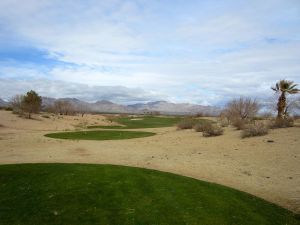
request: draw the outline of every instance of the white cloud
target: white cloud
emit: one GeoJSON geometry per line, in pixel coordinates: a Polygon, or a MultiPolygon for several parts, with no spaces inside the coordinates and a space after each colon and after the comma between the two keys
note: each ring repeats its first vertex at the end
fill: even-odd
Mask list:
{"type": "Polygon", "coordinates": [[[88,85],[69,82],[58,81],[41,79],[37,80],[25,80],[3,79],[0,78],[0,85],[1,93],[0,98],[8,100],[13,96],[17,94],[23,94],[30,90],[35,90],[42,96],[57,98],[78,98],[78,99],[92,102],[100,100],[108,100],[116,103],[120,103],[127,104],[139,102],[146,102],[158,100],[166,99],[166,96],[160,95],[158,93],[145,91],[139,88],[129,88],[121,86],[101,86],[93,85],[95,86],[88,85]]]}
{"type": "MultiPolygon", "coordinates": [[[[50,57],[71,64],[58,64],[45,69],[44,65],[8,63],[0,65],[0,79],[26,80],[23,87],[28,87],[27,80],[46,79],[60,83],[74,82],[76,87],[101,86],[125,86],[131,88],[139,88],[155,95],[162,96],[176,102],[189,102],[211,104],[219,104],[237,95],[249,95],[255,97],[270,95],[269,87],[279,79],[288,78],[300,83],[300,67],[299,63],[300,53],[300,3],[296,0],[279,0],[253,1],[246,3],[242,1],[214,1],[186,3],[180,7],[156,1],[86,0],[88,1],[28,0],[24,5],[17,0],[1,0],[0,5],[0,23],[11,36],[17,36],[23,44],[46,51],[50,57]]],[[[79,96],[79,91],[66,92],[53,84],[52,88],[56,93],[79,96]]],[[[135,94],[126,95],[121,101],[129,101],[137,92],[129,91],[135,94]]],[[[51,91],[41,84],[46,94],[53,95],[51,91]]],[[[96,95],[92,98],[90,93],[88,99],[95,99],[103,95],[96,95]]],[[[81,92],[84,98],[86,93],[81,92]]]]}

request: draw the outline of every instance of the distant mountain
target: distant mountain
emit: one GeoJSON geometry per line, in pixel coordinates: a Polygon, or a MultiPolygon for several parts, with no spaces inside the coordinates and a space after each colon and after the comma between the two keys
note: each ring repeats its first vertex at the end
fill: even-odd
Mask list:
{"type": "Polygon", "coordinates": [[[116,104],[109,101],[103,100],[102,101],[98,101],[94,103],[90,103],[89,106],[91,111],[96,112],[117,113],[135,113],[129,109],[128,106],[124,105],[116,104]]]}
{"type": "Polygon", "coordinates": [[[94,103],[90,103],[79,100],[75,98],[63,98],[57,99],[53,98],[43,97],[43,107],[53,105],[55,101],[60,100],[67,101],[71,103],[74,107],[79,108],[84,105],[88,111],[94,112],[111,113],[128,113],[147,114],[156,113],[176,115],[176,114],[181,115],[202,113],[207,114],[213,115],[217,115],[220,111],[219,107],[196,105],[198,104],[180,103],[178,104],[165,101],[158,101],[146,103],[140,103],[128,105],[124,105],[118,104],[105,100],[101,100],[94,103]]]}
{"type": "Polygon", "coordinates": [[[199,105],[186,103],[173,103],[165,101],[158,101],[154,102],[151,102],[143,104],[137,104],[129,105],[128,107],[135,109],[133,110],[144,111],[154,111],[159,112],[163,114],[192,114],[201,113],[199,112],[206,114],[215,115],[219,113],[220,109],[216,107],[199,105]]]}
{"type": "Polygon", "coordinates": [[[10,104],[6,101],[0,98],[0,107],[5,107],[9,105],[10,104]]]}

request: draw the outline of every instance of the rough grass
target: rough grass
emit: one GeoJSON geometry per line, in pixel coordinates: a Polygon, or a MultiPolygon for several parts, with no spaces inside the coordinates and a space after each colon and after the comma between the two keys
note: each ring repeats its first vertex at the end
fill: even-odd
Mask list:
{"type": "Polygon", "coordinates": [[[280,225],[284,224],[295,225],[300,222],[291,212],[248,194],[222,186],[172,174],[150,170],[120,166],[102,165],[64,164],[21,164],[17,165],[0,165],[0,224],[11,225],[21,224],[26,225],[40,224],[47,225],[53,224],[92,225],[100,224],[113,225],[140,225],[161,224],[180,225],[187,224],[216,225],[230,225],[234,224],[245,225],[280,225]]]}
{"type": "Polygon", "coordinates": [[[121,124],[120,126],[114,126],[116,125],[110,126],[97,126],[99,125],[88,126],[88,128],[93,129],[97,128],[112,129],[128,129],[147,128],[168,127],[174,126],[176,124],[183,118],[179,117],[166,117],[150,116],[146,116],[144,117],[121,117],[111,118],[111,121],[121,124]]]}
{"type": "Polygon", "coordinates": [[[113,140],[126,139],[139,138],[151,136],[155,135],[156,134],[151,132],[133,131],[118,131],[106,130],[104,131],[88,131],[68,132],[64,132],[45,134],[46,137],[62,139],[84,140],[113,140]]]}

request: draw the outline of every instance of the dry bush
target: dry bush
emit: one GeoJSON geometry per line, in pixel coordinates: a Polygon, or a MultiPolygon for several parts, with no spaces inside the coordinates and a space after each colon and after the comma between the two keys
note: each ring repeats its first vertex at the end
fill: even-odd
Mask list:
{"type": "Polygon", "coordinates": [[[222,135],[224,131],[223,128],[216,124],[209,123],[208,122],[204,128],[206,128],[203,131],[203,136],[205,137],[209,137],[222,135]]]}
{"type": "Polygon", "coordinates": [[[221,127],[228,127],[230,123],[228,119],[225,118],[227,117],[220,116],[218,119],[218,123],[219,123],[221,127]]]}
{"type": "Polygon", "coordinates": [[[294,119],[290,117],[286,118],[283,119],[279,118],[278,118],[271,122],[270,127],[272,129],[280,128],[284,128],[293,127],[294,125],[294,119]]]}
{"type": "Polygon", "coordinates": [[[263,122],[257,122],[259,123],[255,123],[246,125],[246,126],[242,132],[241,135],[242,138],[258,136],[262,136],[268,134],[269,129],[268,128],[263,122]]]}
{"type": "Polygon", "coordinates": [[[177,129],[191,129],[195,126],[196,122],[196,121],[190,118],[186,118],[184,119],[177,124],[177,129]]]}
{"type": "Polygon", "coordinates": [[[13,113],[18,114],[22,114],[24,110],[22,109],[24,108],[22,103],[24,98],[24,95],[15,95],[10,101],[10,106],[12,109],[13,113]]]}
{"type": "Polygon", "coordinates": [[[74,115],[76,114],[76,110],[74,106],[70,101],[66,100],[56,100],[53,105],[53,109],[56,114],[65,115],[74,115]]]}
{"type": "Polygon", "coordinates": [[[203,112],[199,112],[195,114],[195,117],[204,117],[204,113],[203,112]]]}
{"type": "Polygon", "coordinates": [[[259,104],[255,101],[257,100],[253,100],[250,98],[238,98],[240,99],[235,99],[231,101],[227,104],[225,109],[222,111],[221,115],[225,117],[230,121],[232,122],[238,119],[243,120],[248,120],[256,116],[257,113],[259,109],[259,104]]]}
{"type": "Polygon", "coordinates": [[[209,127],[211,123],[207,122],[208,123],[196,123],[193,127],[193,129],[197,132],[202,132],[208,129],[208,125],[209,127]]]}
{"type": "Polygon", "coordinates": [[[297,114],[293,116],[293,119],[296,120],[300,119],[300,115],[298,114],[297,114]]]}
{"type": "Polygon", "coordinates": [[[238,130],[242,130],[245,129],[245,128],[248,123],[248,121],[238,118],[232,121],[232,125],[238,130]]]}

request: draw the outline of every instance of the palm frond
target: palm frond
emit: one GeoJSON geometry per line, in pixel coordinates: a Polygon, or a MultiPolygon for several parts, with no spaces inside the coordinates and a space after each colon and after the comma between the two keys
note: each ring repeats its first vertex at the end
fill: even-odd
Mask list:
{"type": "Polygon", "coordinates": [[[293,89],[299,84],[294,84],[290,86],[289,89],[293,89]]]}
{"type": "Polygon", "coordinates": [[[300,89],[294,89],[286,91],[290,94],[296,94],[300,92],[300,89]]]}

